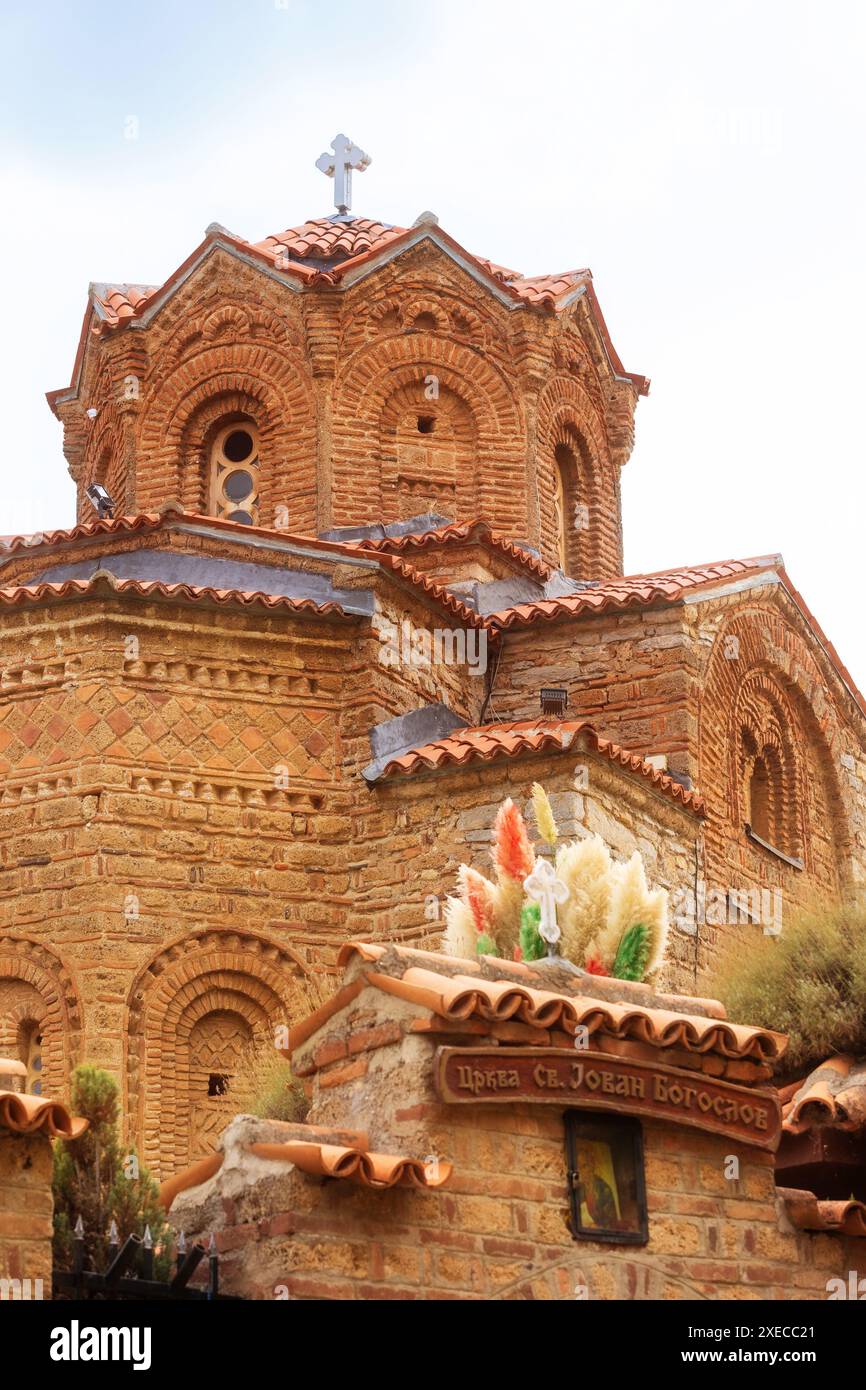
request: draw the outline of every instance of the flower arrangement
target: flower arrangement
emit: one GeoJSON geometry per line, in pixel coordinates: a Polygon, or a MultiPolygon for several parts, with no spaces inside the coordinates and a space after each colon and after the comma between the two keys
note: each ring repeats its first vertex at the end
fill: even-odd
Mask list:
{"type": "Polygon", "coordinates": [[[649,890],[639,852],[624,864],[614,862],[604,841],[598,835],[562,844],[549,798],[538,782],[531,791],[539,838],[549,847],[552,860],[536,855],[522,814],[510,798],[501,805],[495,823],[493,854],[495,875],[492,880],[464,864],[458,870],[458,896],[447,899],[445,948],[457,956],[491,955],[527,961],[539,960],[557,940],[563,957],[590,973],[639,981],[654,973],[663,959],[668,929],[668,895],[664,889],[649,890]]]}

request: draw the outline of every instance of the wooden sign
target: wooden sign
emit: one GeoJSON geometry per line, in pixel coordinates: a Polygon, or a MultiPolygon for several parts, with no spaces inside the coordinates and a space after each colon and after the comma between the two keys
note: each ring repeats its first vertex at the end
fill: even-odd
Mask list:
{"type": "Polygon", "coordinates": [[[437,1093],[444,1102],[455,1104],[537,1103],[639,1115],[724,1135],[740,1142],[775,1152],[781,1136],[781,1111],[776,1091],[753,1089],[709,1078],[702,1073],[621,1058],[598,1052],[526,1047],[442,1047],[437,1049],[434,1078],[437,1093]]]}

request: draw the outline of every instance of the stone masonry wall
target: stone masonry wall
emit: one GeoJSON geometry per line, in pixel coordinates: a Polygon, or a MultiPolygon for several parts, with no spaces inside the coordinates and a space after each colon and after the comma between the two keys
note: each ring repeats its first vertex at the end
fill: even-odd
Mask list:
{"type": "Polygon", "coordinates": [[[52,1153],[50,1140],[42,1133],[23,1135],[9,1130],[0,1123],[0,1286],[4,1280],[30,1281],[30,1297],[40,1297],[35,1281],[42,1280],[42,1297],[51,1297],[53,1212],[52,1181],[52,1153]]]}
{"type": "MultiPolygon", "coordinates": [[[[464,860],[485,873],[491,870],[490,848],[496,812],[506,796],[514,798],[532,828],[531,785],[539,780],[549,793],[564,839],[599,833],[619,859],[641,851],[649,883],[675,891],[692,885],[701,852],[701,820],[638,778],[576,744],[566,752],[469,766],[432,775],[415,774],[410,778],[395,777],[377,784],[352,812],[354,861],[348,865],[352,905],[345,923],[350,936],[368,939],[403,939],[435,946],[443,926],[444,898],[454,890],[457,867],[464,860]]],[[[686,990],[695,986],[693,939],[673,932],[666,985],[686,990]]]]}
{"type": "MultiPolygon", "coordinates": [[[[862,755],[866,721],[823,652],[806,636],[802,618],[774,583],[747,596],[736,594],[666,609],[640,610],[505,632],[492,701],[500,717],[518,718],[532,708],[542,685],[563,685],[569,690],[568,716],[588,718],[600,733],[643,755],[666,754],[669,768],[689,775],[706,802],[704,893],[747,893],[771,909],[756,927],[771,926],[816,895],[838,897],[866,875],[866,775],[862,755]],[[797,868],[749,839],[744,830],[749,811],[742,781],[742,739],[756,703],[752,688],[776,704],[790,750],[780,816],[791,828],[791,844],[779,846],[804,865],[797,868]]],[[[700,971],[710,970],[724,941],[726,926],[698,921],[696,948],[700,971]]]]}
{"type": "MultiPolygon", "coordinates": [[[[371,1190],[338,1180],[319,1185],[285,1162],[236,1161],[207,1186],[182,1193],[171,1209],[171,1220],[190,1237],[216,1234],[225,1291],[260,1299],[701,1299],[826,1298],[828,1279],[866,1268],[862,1243],[794,1232],[775,1193],[772,1156],[723,1138],[653,1121],[643,1123],[650,1241],[636,1248],[573,1240],[566,1226],[568,1207],[563,1112],[543,1105],[449,1106],[437,1101],[430,1082],[434,1038],[401,1034],[399,1005],[369,1009],[362,997],[346,1011],[341,1052],[331,1023],[310,1045],[319,1062],[310,1121],[326,1130],[308,1137],[334,1143],[334,1126],[365,1130],[370,1150],[452,1162],[455,1169],[447,1184],[438,1190],[371,1190]],[[732,1156],[740,1163],[736,1180],[726,1177],[732,1156]]],[[[260,1122],[270,1143],[281,1138],[272,1122],[260,1122]]]]}

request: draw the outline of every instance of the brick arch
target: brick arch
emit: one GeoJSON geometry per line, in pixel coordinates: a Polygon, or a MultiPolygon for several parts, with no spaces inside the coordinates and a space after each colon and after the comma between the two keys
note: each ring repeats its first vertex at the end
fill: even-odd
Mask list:
{"type": "Polygon", "coordinates": [[[315,1006],[304,966],[289,949],[248,933],[211,931],[178,941],[158,954],[137,976],[129,993],[125,1071],[128,1123],[148,1166],[165,1176],[191,1162],[187,1113],[190,1103],[190,1037],[196,1025],[209,1016],[225,1012],[243,1018],[255,1042],[264,1043],[278,1026],[290,1024],[315,1006]]]}
{"type": "Polygon", "coordinates": [[[70,1071],[74,1062],[81,1059],[81,1013],[76,991],[71,977],[60,957],[37,942],[24,938],[6,937],[0,944],[0,1015],[0,1055],[9,1047],[10,1055],[17,1056],[18,1030],[21,1024],[30,1019],[41,1025],[43,1036],[43,1061],[44,1093],[50,1097],[67,1097],[70,1071]]]}
{"type": "Polygon", "coordinates": [[[767,775],[766,796],[769,828],[766,832],[757,825],[751,826],[788,855],[798,856],[803,847],[802,775],[796,735],[797,719],[792,702],[775,677],[764,668],[753,671],[742,680],[737,692],[730,732],[732,745],[733,777],[731,785],[734,818],[739,824],[753,820],[750,788],[758,766],[763,766],[767,775]]]}
{"type": "Polygon", "coordinates": [[[525,430],[522,409],[508,378],[492,362],[469,347],[424,331],[380,339],[354,353],[335,384],[333,422],[334,446],[334,512],[336,524],[391,519],[387,511],[387,461],[391,444],[392,399],[402,400],[407,392],[416,392],[420,411],[426,404],[434,414],[436,400],[425,401],[424,388],[427,377],[436,376],[441,394],[460,402],[474,430],[475,457],[464,459],[472,496],[467,505],[508,534],[522,534],[526,531],[525,430]]]}
{"type": "Polygon", "coordinates": [[[205,388],[199,403],[186,420],[181,434],[180,447],[181,471],[180,500],[185,510],[207,513],[209,508],[209,491],[211,463],[211,447],[215,437],[221,427],[233,420],[253,422],[258,429],[262,448],[261,472],[270,451],[265,439],[272,440],[276,423],[269,419],[267,405],[248,390],[238,389],[227,393],[209,394],[205,388]]]}
{"type": "Polygon", "coordinates": [[[124,515],[127,509],[126,484],[126,469],[122,418],[115,404],[111,400],[106,373],[100,377],[101,396],[105,402],[94,420],[88,421],[89,429],[86,436],[85,459],[80,492],[83,516],[92,518],[96,515],[85,492],[86,487],[95,482],[102,483],[115,502],[115,516],[124,515]]]}
{"type": "Polygon", "coordinates": [[[477,455],[477,429],[471,409],[462,397],[444,385],[440,385],[438,397],[430,401],[425,395],[423,381],[412,381],[398,388],[387,398],[380,419],[382,508],[385,514],[407,518],[428,510],[451,516],[475,516],[478,510],[478,492],[475,462],[477,455]],[[431,425],[430,434],[421,433],[421,421],[431,425]]]}
{"type": "MultiPolygon", "coordinates": [[[[800,897],[808,886],[835,894],[847,881],[851,850],[851,830],[845,809],[838,766],[841,737],[832,701],[825,696],[826,679],[800,633],[773,607],[750,605],[720,623],[698,680],[698,784],[708,803],[708,847],[717,840],[716,858],[720,862],[743,845],[744,780],[750,755],[743,731],[748,728],[755,745],[767,746],[779,760],[779,783],[783,799],[779,816],[789,848],[803,859],[807,873],[806,885],[799,877],[794,887],[800,897]]],[[[779,870],[783,878],[797,871],[779,870]]]]}
{"type": "Polygon", "coordinates": [[[204,344],[171,369],[166,377],[149,383],[138,444],[139,464],[139,499],[142,509],[157,508],[171,496],[183,501],[185,506],[203,507],[206,470],[203,454],[207,429],[219,415],[248,414],[258,426],[262,447],[260,471],[261,524],[271,525],[277,507],[287,507],[291,529],[314,530],[316,506],[316,419],[311,381],[300,353],[253,340],[204,344]]]}
{"type": "Polygon", "coordinates": [[[671,1273],[660,1267],[657,1261],[632,1250],[619,1249],[609,1254],[577,1246],[572,1254],[560,1253],[509,1283],[497,1288],[491,1301],[524,1300],[575,1301],[578,1286],[588,1290],[589,1299],[646,1300],[656,1301],[670,1296],[669,1289],[677,1289],[681,1297],[700,1300],[710,1297],[698,1285],[679,1273],[671,1273]],[[610,1291],[599,1296],[599,1286],[610,1291]]]}
{"type": "Polygon", "coordinates": [[[554,564],[558,563],[558,542],[555,498],[557,494],[557,447],[566,445],[574,456],[573,476],[566,483],[566,491],[587,509],[585,535],[579,537],[576,545],[570,547],[573,577],[584,579],[613,577],[622,573],[622,538],[618,474],[611,460],[601,419],[595,406],[582,386],[570,376],[557,375],[544,386],[538,404],[535,479],[538,496],[543,554],[554,564]]]}

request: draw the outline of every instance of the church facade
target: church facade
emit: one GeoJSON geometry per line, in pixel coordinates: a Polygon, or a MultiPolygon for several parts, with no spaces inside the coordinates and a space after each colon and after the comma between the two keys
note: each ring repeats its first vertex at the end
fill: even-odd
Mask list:
{"type": "Polygon", "coordinates": [[[635,409],[650,383],[621,365],[586,269],[529,279],[465,251],[426,213],[405,230],[343,212],[253,243],[216,226],[163,286],[92,285],[70,386],[49,395],[78,497],[78,523],[68,530],[5,538],[0,549],[2,933],[0,937],[0,1053],[25,1063],[29,1088],[62,1098],[72,1066],[87,1059],[119,1076],[129,1137],[163,1178],[201,1156],[244,1102],[236,1083],[245,1049],[310,1014],[334,985],[339,947],[353,936],[436,949],[453,870],[466,857],[485,864],[496,806],[543,781],[565,833],[600,833],[619,857],[641,849],[651,880],[669,889],[676,908],[665,985],[697,994],[729,930],[780,931],[787,912],[817,893],[836,898],[863,881],[866,865],[866,704],[775,554],[624,576],[620,478],[633,446],[635,409]]]}

